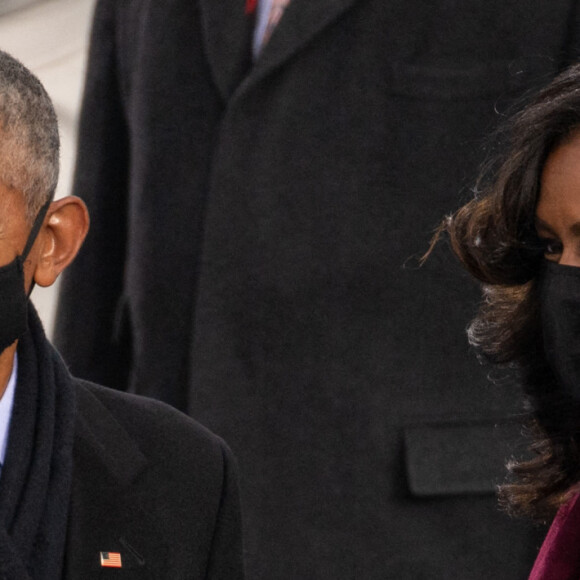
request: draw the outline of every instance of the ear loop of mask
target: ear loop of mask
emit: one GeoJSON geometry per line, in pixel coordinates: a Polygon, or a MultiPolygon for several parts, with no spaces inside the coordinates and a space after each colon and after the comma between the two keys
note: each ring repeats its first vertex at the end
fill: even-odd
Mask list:
{"type": "MultiPolygon", "coordinates": [[[[23,265],[36,239],[41,228],[48,210],[53,200],[49,199],[40,209],[36,217],[30,232],[24,249],[20,257],[22,264],[23,265]]],[[[35,284],[34,279],[33,279],[29,290],[27,296],[29,299],[35,284]]]]}

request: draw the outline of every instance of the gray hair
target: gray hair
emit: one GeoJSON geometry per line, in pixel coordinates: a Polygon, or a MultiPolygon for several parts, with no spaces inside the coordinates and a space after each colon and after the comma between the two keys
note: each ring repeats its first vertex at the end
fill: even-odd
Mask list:
{"type": "Polygon", "coordinates": [[[41,207],[53,197],[57,185],[59,169],[59,134],[56,114],[50,98],[39,80],[22,64],[7,53],[0,50],[0,181],[6,186],[21,191],[26,201],[28,218],[32,220],[41,207]]]}

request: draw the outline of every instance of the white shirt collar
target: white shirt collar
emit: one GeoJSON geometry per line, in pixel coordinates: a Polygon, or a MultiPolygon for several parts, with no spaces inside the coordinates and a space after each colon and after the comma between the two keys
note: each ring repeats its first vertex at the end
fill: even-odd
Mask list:
{"type": "Polygon", "coordinates": [[[258,57],[262,44],[272,4],[272,0],[259,0],[254,31],[253,44],[253,54],[255,60],[258,57]]]}
{"type": "Polygon", "coordinates": [[[17,356],[15,353],[12,371],[8,384],[4,393],[0,400],[0,465],[4,464],[8,441],[9,428],[11,419],[14,400],[15,389],[17,380],[17,373],[18,361],[17,356]]]}

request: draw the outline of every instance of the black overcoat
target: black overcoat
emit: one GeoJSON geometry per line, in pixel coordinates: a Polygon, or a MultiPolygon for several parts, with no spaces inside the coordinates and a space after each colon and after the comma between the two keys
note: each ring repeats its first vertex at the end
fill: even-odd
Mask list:
{"type": "Polygon", "coordinates": [[[416,265],[438,220],[466,199],[482,158],[482,138],[526,90],[547,83],[576,53],[576,3],[571,0],[437,0],[294,0],[258,60],[249,62],[251,23],[241,0],[99,0],[97,7],[81,123],[75,193],[88,200],[93,226],[84,249],[63,283],[56,340],[76,374],[155,397],[180,407],[226,438],[240,459],[249,578],[261,579],[524,579],[540,540],[498,511],[493,492],[508,450],[509,418],[519,410],[516,390],[501,383],[489,383],[467,349],[464,328],[473,312],[475,291],[442,249],[421,269],[416,265]]]}
{"type": "Polygon", "coordinates": [[[77,397],[77,411],[73,463],[73,478],[65,558],[65,580],[93,580],[111,578],[122,580],[235,580],[243,580],[240,510],[235,464],[228,448],[220,439],[189,418],[158,402],[121,393],[72,378],[77,397]],[[101,568],[100,555],[102,551],[121,553],[121,569],[101,568]]]}

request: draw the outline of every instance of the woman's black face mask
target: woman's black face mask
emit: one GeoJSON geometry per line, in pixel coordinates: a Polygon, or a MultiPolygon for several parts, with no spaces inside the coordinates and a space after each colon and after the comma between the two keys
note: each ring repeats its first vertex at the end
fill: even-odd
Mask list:
{"type": "Polygon", "coordinates": [[[554,262],[547,262],[544,266],[540,279],[541,318],[543,331],[544,348],[547,360],[563,390],[575,400],[580,402],[580,267],[561,265],[554,262]]]}
{"type": "Polygon", "coordinates": [[[49,201],[42,207],[37,216],[31,230],[24,249],[21,255],[16,256],[12,262],[0,267],[0,352],[2,352],[27,331],[27,316],[28,296],[24,284],[24,263],[33,245],[42,224],[50,203],[49,201]]]}

